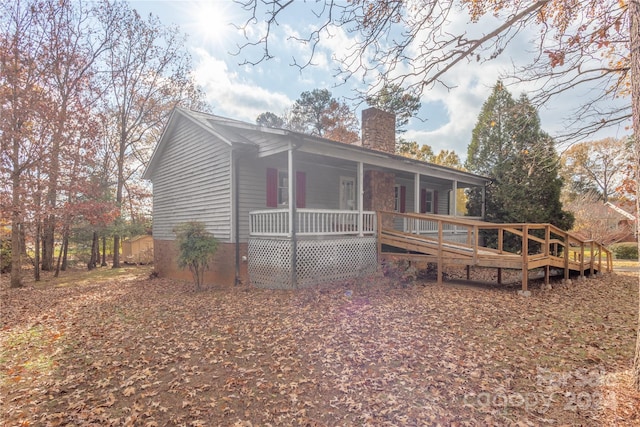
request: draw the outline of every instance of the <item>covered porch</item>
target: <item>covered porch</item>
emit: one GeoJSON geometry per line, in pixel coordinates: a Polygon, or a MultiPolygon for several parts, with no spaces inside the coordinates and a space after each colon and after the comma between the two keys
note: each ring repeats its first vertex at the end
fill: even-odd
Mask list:
{"type": "MultiPolygon", "coordinates": [[[[297,148],[272,156],[262,165],[267,187],[264,204],[269,208],[247,210],[245,215],[248,243],[247,254],[248,272],[251,283],[259,287],[285,289],[310,286],[320,283],[351,279],[375,272],[378,266],[378,219],[375,210],[388,210],[402,212],[428,213],[455,217],[463,213],[458,206],[458,192],[479,184],[445,177],[458,172],[422,166],[422,171],[410,172],[405,169],[417,162],[403,158],[365,162],[348,159],[346,155],[332,157],[303,151],[297,148]]],[[[438,228],[427,222],[404,218],[394,221],[393,227],[400,231],[409,231],[420,234],[438,234],[438,228]]],[[[445,233],[448,239],[462,241],[468,240],[468,230],[454,226],[445,233]]],[[[259,162],[242,168],[260,176],[259,162]]]]}
{"type": "MultiPolygon", "coordinates": [[[[483,188],[488,179],[463,171],[407,158],[387,152],[306,136],[292,139],[286,144],[271,145],[261,144],[257,152],[241,154],[236,159],[237,218],[238,242],[247,239],[247,270],[250,282],[259,287],[272,288],[293,288],[309,286],[323,282],[347,280],[375,272],[378,266],[377,211],[415,212],[452,216],[464,215],[463,205],[459,199],[459,193],[471,187],[483,188]]],[[[423,225],[400,220],[394,227],[403,230],[423,225]]],[[[420,233],[438,233],[435,229],[423,228],[420,233]]],[[[393,149],[394,135],[391,131],[389,138],[393,149]]],[[[461,230],[451,229],[452,234],[461,234],[461,230]]]]}

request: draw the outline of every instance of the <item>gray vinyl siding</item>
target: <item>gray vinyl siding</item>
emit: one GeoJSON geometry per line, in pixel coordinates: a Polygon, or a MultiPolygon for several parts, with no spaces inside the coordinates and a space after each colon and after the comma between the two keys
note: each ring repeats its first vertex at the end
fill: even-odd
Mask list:
{"type": "Polygon", "coordinates": [[[152,180],[154,190],[153,207],[153,234],[155,239],[172,241],[175,237],[173,229],[177,224],[188,221],[200,221],[206,224],[207,230],[222,242],[229,242],[231,238],[231,202],[230,147],[190,121],[179,117],[172,135],[165,135],[168,139],[152,180]]]}
{"type": "Polygon", "coordinates": [[[239,169],[238,177],[239,183],[238,187],[239,192],[238,199],[238,210],[239,238],[240,242],[245,242],[248,240],[249,228],[249,211],[266,209],[266,170],[267,166],[262,162],[254,158],[249,158],[241,156],[238,161],[239,169]]]}

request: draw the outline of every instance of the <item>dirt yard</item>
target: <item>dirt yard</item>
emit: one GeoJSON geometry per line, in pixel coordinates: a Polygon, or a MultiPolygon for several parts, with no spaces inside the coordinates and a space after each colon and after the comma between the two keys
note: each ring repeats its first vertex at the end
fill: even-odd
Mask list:
{"type": "Polygon", "coordinates": [[[534,286],[531,298],[517,296],[513,286],[478,286],[448,281],[442,287],[425,281],[402,286],[381,276],[359,281],[297,291],[269,291],[244,287],[232,289],[211,288],[196,293],[192,284],[149,278],[150,268],[129,268],[116,272],[83,273],[16,290],[7,289],[7,277],[2,277],[0,332],[0,408],[4,425],[256,426],[269,425],[331,426],[342,425],[638,425],[640,421],[640,394],[631,391],[629,372],[633,357],[638,304],[638,278],[632,273],[608,275],[542,291],[534,286]]]}

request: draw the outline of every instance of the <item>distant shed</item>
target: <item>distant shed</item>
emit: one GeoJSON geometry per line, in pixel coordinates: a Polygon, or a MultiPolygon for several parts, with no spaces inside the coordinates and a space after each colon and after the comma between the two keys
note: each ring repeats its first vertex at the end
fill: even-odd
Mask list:
{"type": "Polygon", "coordinates": [[[122,254],[125,263],[134,264],[149,264],[153,262],[154,254],[154,250],[153,237],[150,235],[143,235],[130,238],[123,241],[122,246],[122,254]]]}

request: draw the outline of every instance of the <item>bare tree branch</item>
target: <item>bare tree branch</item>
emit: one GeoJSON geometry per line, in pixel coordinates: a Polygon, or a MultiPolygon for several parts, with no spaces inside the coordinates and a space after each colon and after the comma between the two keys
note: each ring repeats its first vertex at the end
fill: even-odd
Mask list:
{"type": "Polygon", "coordinates": [[[604,125],[617,125],[625,119],[616,106],[609,111],[600,106],[602,100],[617,99],[628,94],[628,24],[627,7],[624,3],[586,0],[577,4],[543,0],[531,2],[520,0],[471,1],[467,0],[419,0],[412,2],[397,0],[354,0],[344,3],[326,0],[309,5],[277,0],[238,0],[250,16],[241,27],[248,41],[235,52],[250,58],[255,47],[261,46],[260,57],[245,60],[244,64],[256,64],[274,57],[269,43],[280,20],[294,17],[287,14],[296,12],[295,20],[300,20],[300,13],[311,13],[316,26],[306,35],[291,37],[287,40],[307,46],[304,59],[294,57],[291,64],[302,69],[312,65],[323,41],[339,28],[355,37],[352,46],[346,46],[342,56],[333,56],[337,65],[334,76],[342,83],[357,77],[374,89],[355,93],[362,98],[386,84],[396,84],[417,95],[438,84],[450,90],[456,85],[447,79],[448,72],[466,62],[486,62],[499,57],[511,41],[525,29],[540,28],[535,60],[525,67],[515,67],[504,79],[512,83],[533,83],[541,89],[529,94],[532,101],[539,106],[577,88],[589,88],[592,97],[576,115],[580,118],[573,121],[574,125],[585,125],[574,135],[585,135],[601,128],[602,120],[584,124],[584,118],[605,114],[604,125]],[[251,37],[259,22],[266,27],[257,37],[251,37]],[[459,26],[460,16],[468,16],[470,21],[465,27],[459,26]]]}

